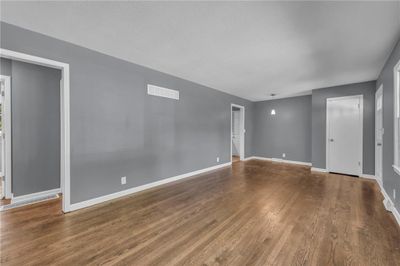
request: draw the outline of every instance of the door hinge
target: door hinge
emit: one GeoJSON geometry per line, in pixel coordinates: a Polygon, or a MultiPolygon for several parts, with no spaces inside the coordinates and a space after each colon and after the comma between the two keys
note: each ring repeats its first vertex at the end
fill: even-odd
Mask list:
{"type": "Polygon", "coordinates": [[[360,109],[360,104],[358,104],[358,108],[360,109]]]}
{"type": "Polygon", "coordinates": [[[361,162],[358,162],[358,165],[361,166],[361,162]]]}
{"type": "Polygon", "coordinates": [[[1,92],[1,96],[5,97],[3,96],[5,96],[5,91],[3,89],[1,92]]]}

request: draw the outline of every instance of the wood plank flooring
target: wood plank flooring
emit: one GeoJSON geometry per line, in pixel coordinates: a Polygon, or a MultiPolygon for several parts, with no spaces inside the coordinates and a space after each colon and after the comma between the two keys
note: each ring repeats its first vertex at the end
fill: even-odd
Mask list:
{"type": "Polygon", "coordinates": [[[400,265],[400,230],[392,215],[385,211],[378,186],[374,181],[339,175],[311,173],[309,167],[255,160],[236,162],[230,167],[191,178],[65,215],[61,213],[60,200],[54,200],[0,213],[1,253],[1,265],[222,265],[400,265]]]}
{"type": "MultiPolygon", "coordinates": [[[[0,206],[2,206],[7,205],[11,203],[11,200],[9,199],[4,199],[2,193],[3,188],[2,187],[2,183],[0,179],[0,206]]],[[[1,180],[1,176],[0,178],[1,180]]]]}

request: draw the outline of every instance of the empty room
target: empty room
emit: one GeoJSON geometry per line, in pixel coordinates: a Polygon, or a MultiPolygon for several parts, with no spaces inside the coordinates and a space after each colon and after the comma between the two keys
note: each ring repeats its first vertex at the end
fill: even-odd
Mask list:
{"type": "Polygon", "coordinates": [[[400,265],[400,0],[393,1],[1,1],[0,9],[0,265],[349,265],[400,265]]]}

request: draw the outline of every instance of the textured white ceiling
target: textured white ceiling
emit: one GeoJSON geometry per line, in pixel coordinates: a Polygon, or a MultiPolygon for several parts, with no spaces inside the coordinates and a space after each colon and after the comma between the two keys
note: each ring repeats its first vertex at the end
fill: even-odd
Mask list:
{"type": "Polygon", "coordinates": [[[311,89],[376,79],[391,50],[400,36],[400,1],[387,2],[207,2],[7,2],[1,1],[1,20],[19,26],[139,64],[251,100],[269,100],[269,93],[276,93],[278,98],[309,93],[311,89]]]}

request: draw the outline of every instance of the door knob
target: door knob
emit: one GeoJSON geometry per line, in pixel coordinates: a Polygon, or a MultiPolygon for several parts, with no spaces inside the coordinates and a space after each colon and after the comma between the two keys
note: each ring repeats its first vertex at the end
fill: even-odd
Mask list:
{"type": "Polygon", "coordinates": [[[382,146],[382,143],[377,143],[377,146],[382,146]]]}
{"type": "Polygon", "coordinates": [[[334,139],[329,139],[330,142],[334,142],[334,139]]]}

